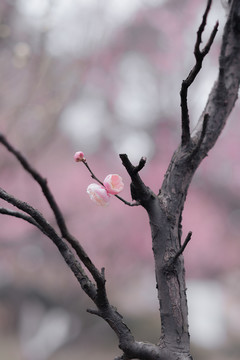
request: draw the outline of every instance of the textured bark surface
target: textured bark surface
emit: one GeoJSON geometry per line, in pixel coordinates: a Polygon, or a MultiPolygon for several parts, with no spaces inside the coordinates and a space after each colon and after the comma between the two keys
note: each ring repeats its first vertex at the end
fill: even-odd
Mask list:
{"type": "MultiPolygon", "coordinates": [[[[210,94],[205,108],[200,118],[196,129],[190,135],[190,127],[187,106],[187,91],[181,91],[182,119],[182,142],[173,155],[158,195],[154,195],[148,188],[143,185],[139,179],[132,175],[133,171],[122,155],[121,157],[126,168],[132,178],[133,198],[141,203],[148,212],[152,235],[152,240],[155,263],[156,279],[161,317],[162,331],[160,343],[160,348],[168,350],[166,359],[190,359],[190,339],[188,331],[187,305],[184,262],[181,249],[183,245],[181,237],[181,225],[182,213],[188,189],[194,174],[200,163],[206,156],[217,140],[236,101],[239,87],[240,75],[240,1],[236,0],[231,2],[228,19],[224,31],[219,62],[219,73],[218,78],[210,94]]],[[[197,47],[201,42],[201,35],[199,31],[195,49],[196,64],[183,85],[191,85],[202,65],[201,57],[209,43],[212,43],[212,36],[217,28],[217,23],[206,47],[201,51],[197,47]]],[[[206,11],[210,9],[210,2],[206,11]]]]}

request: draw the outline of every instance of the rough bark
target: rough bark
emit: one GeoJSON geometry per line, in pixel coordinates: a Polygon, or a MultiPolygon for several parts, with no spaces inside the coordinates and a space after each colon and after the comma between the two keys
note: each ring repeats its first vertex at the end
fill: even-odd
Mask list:
{"type": "MultiPolygon", "coordinates": [[[[182,130],[182,143],[175,152],[171,160],[162,185],[158,195],[153,194],[142,182],[139,176],[137,177],[126,156],[120,155],[123,163],[132,179],[133,198],[141,203],[148,213],[151,228],[153,249],[155,263],[156,279],[160,309],[162,329],[162,334],[160,343],[162,347],[168,350],[175,360],[182,358],[186,359],[190,357],[189,349],[190,343],[188,328],[184,262],[182,254],[183,247],[181,237],[181,225],[182,213],[188,189],[194,174],[200,163],[206,156],[217,140],[236,101],[239,87],[240,75],[240,1],[236,0],[231,2],[228,19],[224,31],[219,62],[219,71],[218,78],[210,94],[205,108],[199,120],[197,127],[190,136],[189,118],[187,108],[187,102],[183,109],[182,130]]],[[[195,75],[196,66],[190,73],[189,77],[195,75]]],[[[201,63],[198,67],[199,71],[203,62],[200,58],[201,63]]],[[[199,61],[196,56],[196,65],[199,61]]]]}

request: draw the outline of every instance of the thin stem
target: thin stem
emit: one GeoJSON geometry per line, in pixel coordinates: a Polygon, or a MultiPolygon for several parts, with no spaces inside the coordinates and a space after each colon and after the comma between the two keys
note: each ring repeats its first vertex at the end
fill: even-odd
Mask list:
{"type": "MultiPolygon", "coordinates": [[[[104,186],[103,182],[96,177],[96,176],[91,169],[86,160],[83,160],[82,162],[88,170],[90,173],[92,178],[97,181],[97,182],[103,186],[104,186]]],[[[138,201],[130,202],[127,201],[118,195],[113,195],[125,204],[131,207],[138,206],[141,204],[138,201]]]]}
{"type": "Polygon", "coordinates": [[[3,135],[4,134],[0,134],[0,143],[2,143],[7,149],[7,150],[15,156],[22,166],[34,179],[40,186],[42,190],[42,191],[54,213],[56,220],[60,230],[61,230],[62,235],[68,232],[64,218],[58,205],[55,200],[55,199],[48,186],[47,181],[47,180],[40,175],[29,163],[26,159],[21,153],[21,152],[14,148],[7,140],[3,135]]]}
{"type": "Polygon", "coordinates": [[[26,213],[38,223],[42,232],[50,239],[51,239],[58,249],[67,264],[72,271],[79,282],[82,288],[89,297],[94,301],[95,301],[97,294],[96,289],[94,285],[87,276],[84,271],[79,261],[75,257],[67,245],[58,235],[52,226],[48,223],[40,212],[36,209],[27,203],[20,200],[11,195],[1,188],[0,189],[0,198],[11,204],[26,213]]]}
{"type": "Polygon", "coordinates": [[[196,62],[194,66],[185,80],[183,80],[180,93],[181,101],[181,106],[182,128],[182,144],[183,146],[188,144],[190,140],[190,122],[189,117],[188,106],[187,101],[188,89],[195,79],[197,75],[201,69],[203,60],[209,51],[216,35],[218,28],[218,21],[215,25],[212,31],[208,41],[206,45],[201,52],[200,45],[202,41],[202,35],[205,28],[208,14],[211,6],[212,0],[208,0],[207,6],[197,33],[197,37],[195,45],[194,52],[196,62]]]}
{"type": "Polygon", "coordinates": [[[83,160],[82,162],[86,167],[90,173],[92,178],[97,181],[97,182],[103,186],[104,186],[103,182],[97,178],[89,166],[86,160],[83,160]]]}
{"type": "Polygon", "coordinates": [[[172,261],[174,263],[181,254],[182,254],[190,240],[191,240],[192,234],[192,232],[190,231],[187,236],[183,244],[179,250],[175,255],[172,261]]]}
{"type": "Polygon", "coordinates": [[[11,210],[12,209],[8,209],[1,207],[0,209],[0,213],[4,215],[8,215],[13,217],[20,218],[35,226],[40,230],[43,232],[43,230],[42,228],[32,217],[20,212],[11,210]]]}
{"type": "Polygon", "coordinates": [[[137,201],[131,202],[131,203],[125,200],[121,197],[118,195],[113,195],[120,200],[125,204],[132,207],[137,206],[138,206],[141,204],[137,201]]]}

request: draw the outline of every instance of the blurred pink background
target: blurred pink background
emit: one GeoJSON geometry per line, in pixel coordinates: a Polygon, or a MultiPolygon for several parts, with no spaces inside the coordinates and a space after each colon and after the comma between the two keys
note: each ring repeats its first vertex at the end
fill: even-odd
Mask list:
{"type": "MultiPolygon", "coordinates": [[[[130,202],[129,178],[118,157],[118,153],[127,153],[136,164],[143,155],[149,159],[141,173],[143,180],[157,193],[172,154],[180,141],[180,85],[194,63],[193,51],[196,33],[206,3],[199,0],[130,0],[57,0],[2,0],[0,4],[0,117],[0,130],[20,150],[47,180],[65,216],[70,229],[99,267],[105,266],[110,299],[123,315],[138,339],[158,342],[160,327],[150,232],[147,216],[142,208],[129,208],[112,196],[109,208],[99,208],[89,200],[86,189],[93,180],[83,165],[72,160],[75,151],[82,150],[96,176],[103,180],[108,173],[117,173],[122,176],[126,188],[120,195],[130,202]]],[[[20,220],[1,215],[0,223],[0,358],[13,360],[112,359],[119,353],[114,335],[101,320],[86,313],[85,309],[91,305],[53,245],[34,228],[20,220]]],[[[194,357],[199,360],[238,360],[240,355],[240,237],[240,181],[239,104],[238,102],[219,140],[197,171],[190,188],[184,211],[183,224],[183,238],[190,230],[194,233],[185,253],[185,259],[189,300],[190,331],[194,357]]],[[[205,35],[205,41],[217,19],[220,25],[216,40],[199,76],[189,91],[189,102],[192,130],[196,124],[216,76],[221,37],[226,15],[224,3],[214,0],[205,35]]],[[[53,225],[54,218],[39,188],[5,149],[0,147],[0,187],[38,208],[53,225]]]]}

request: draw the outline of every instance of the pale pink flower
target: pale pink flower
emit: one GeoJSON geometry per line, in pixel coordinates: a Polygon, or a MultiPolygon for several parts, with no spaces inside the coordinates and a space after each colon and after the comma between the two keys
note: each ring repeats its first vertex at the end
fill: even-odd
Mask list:
{"type": "Polygon", "coordinates": [[[101,206],[106,207],[109,205],[110,197],[110,196],[104,186],[97,184],[93,183],[89,185],[87,189],[87,192],[91,200],[96,203],[96,204],[101,206]]]}
{"type": "Polygon", "coordinates": [[[108,193],[111,194],[115,195],[119,193],[123,190],[124,186],[121,176],[120,176],[116,174],[110,174],[104,179],[103,183],[108,193]]]}
{"type": "Polygon", "coordinates": [[[80,162],[85,160],[84,153],[81,151],[79,151],[74,154],[74,159],[76,162],[80,162]]]}

